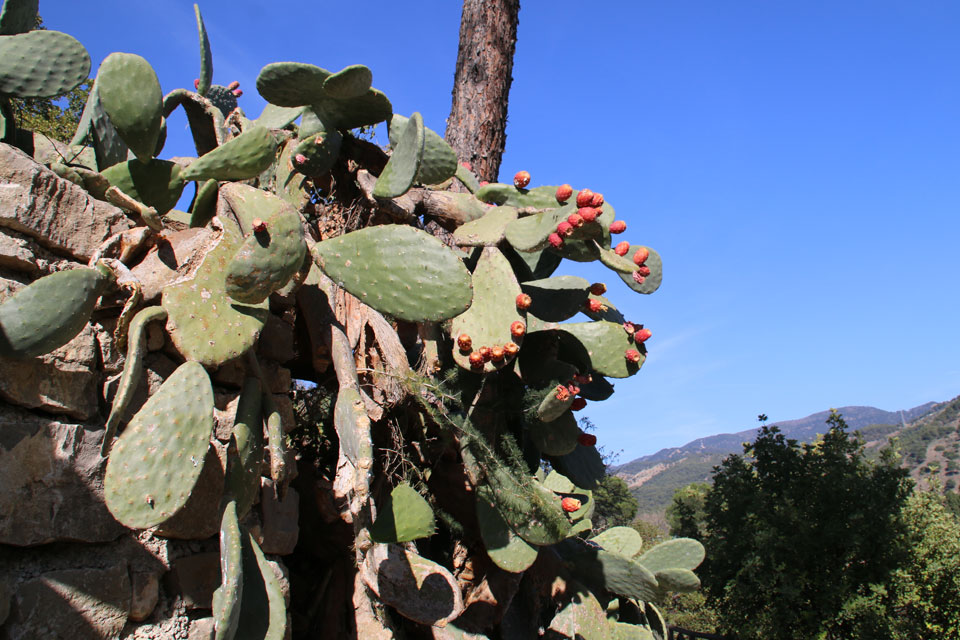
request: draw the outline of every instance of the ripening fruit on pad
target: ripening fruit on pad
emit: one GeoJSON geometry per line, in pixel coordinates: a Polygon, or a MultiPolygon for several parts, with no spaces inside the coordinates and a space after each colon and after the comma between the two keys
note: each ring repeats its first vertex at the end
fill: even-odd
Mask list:
{"type": "Polygon", "coordinates": [[[208,374],[198,362],[188,361],[179,367],[147,401],[130,422],[114,445],[107,465],[104,482],[106,504],[115,518],[126,527],[145,529],[162,523],[178,512],[187,501],[201,473],[213,426],[213,393],[208,374]]]}

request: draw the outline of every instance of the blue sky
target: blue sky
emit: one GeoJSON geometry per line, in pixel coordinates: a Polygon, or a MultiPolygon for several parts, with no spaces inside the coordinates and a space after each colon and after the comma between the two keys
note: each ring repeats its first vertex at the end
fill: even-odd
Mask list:
{"type": "MultiPolygon", "coordinates": [[[[956,280],[960,215],[960,3],[943,1],[749,2],[707,0],[587,3],[558,0],[522,4],[502,178],[526,168],[536,184],[568,183],[602,192],[629,226],[624,238],[658,248],[665,262],[664,284],[652,297],[633,294],[605,269],[573,264],[566,272],[609,283],[609,295],[629,318],[652,329],[648,360],[637,376],[617,383],[617,394],[586,409],[606,450],[621,451],[620,463],[706,435],[749,428],[762,411],[773,421],[800,417],[834,406],[862,404],[892,410],[960,395],[960,305],[956,280]]],[[[212,42],[216,83],[242,82],[244,111],[257,116],[264,104],[254,87],[261,66],[283,60],[310,62],[334,70],[353,63],[367,64],[399,114],[421,111],[428,126],[442,133],[449,110],[461,7],[455,0],[412,3],[219,0],[200,4],[212,42]]],[[[89,49],[95,68],[111,50],[138,53],[155,65],[164,91],[191,86],[200,62],[191,1],[45,0],[39,6],[48,28],[70,32],[89,49]]],[[[172,121],[166,156],[194,154],[182,119],[172,121]]]]}

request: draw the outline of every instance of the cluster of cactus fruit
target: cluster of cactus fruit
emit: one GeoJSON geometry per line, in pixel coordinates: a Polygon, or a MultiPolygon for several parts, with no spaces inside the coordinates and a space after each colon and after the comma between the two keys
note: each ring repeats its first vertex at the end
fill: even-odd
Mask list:
{"type": "MultiPolygon", "coordinates": [[[[607,286],[574,276],[552,276],[562,260],[602,262],[632,290],[647,295],[660,287],[661,257],[651,248],[610,239],[627,228],[601,194],[567,185],[529,188],[531,174],[519,171],[512,184],[481,184],[439,135],[425,127],[419,113],[403,118],[371,83],[371,70],[358,64],[334,73],[306,63],[274,63],[261,69],[256,88],[270,105],[253,121],[238,107],[239,87],[211,85],[213,58],[198,7],[202,70],[193,90],[177,89],[164,96],[150,63],[135,54],[113,53],[102,62],[72,145],[75,155],[49,164],[53,171],[124,210],[143,232],[135,237],[147,245],[179,228],[207,229],[209,239],[170,274],[155,305],[141,299],[134,251],[113,257],[109,240],[88,267],[42,277],[0,304],[0,356],[31,359],[67,343],[83,328],[101,298],[119,289],[128,294],[116,330],[127,356],[104,434],[106,503],[117,520],[134,530],[160,526],[182,510],[197,483],[215,426],[211,372],[230,363],[245,370],[228,455],[220,540],[222,583],[213,601],[217,637],[283,638],[288,621],[279,587],[244,519],[256,502],[265,455],[276,487],[290,482],[281,418],[255,354],[274,296],[295,296],[298,312],[323,340],[305,350],[328,353],[336,374],[331,439],[337,443],[336,481],[351,487],[343,519],[353,524],[356,567],[383,626],[396,616],[453,633],[465,605],[451,568],[419,554],[439,528],[434,511],[450,509],[430,490],[428,465],[384,493],[373,476],[385,469],[376,442],[392,408],[415,411],[426,436],[417,446],[456,458],[469,484],[461,499],[474,506],[459,520],[464,545],[486,554],[499,570],[519,575],[548,555],[580,591],[576,598],[542,608],[543,624],[558,638],[666,638],[666,627],[654,604],[667,591],[695,590],[703,548],[692,540],[672,540],[645,551],[634,530],[618,526],[592,538],[593,490],[606,473],[594,435],[582,432],[572,412],[614,393],[608,378],[631,377],[643,363],[651,331],[627,321],[605,294],[607,286]],[[356,363],[365,361],[332,307],[344,290],[378,318],[377,341],[402,344],[412,360],[379,372],[396,377],[403,391],[379,418],[374,415],[356,363]],[[338,197],[330,172],[362,182],[360,172],[376,178],[363,193],[367,213],[364,228],[321,231],[313,220],[324,215],[315,193],[338,197]],[[143,368],[146,327],[161,322],[183,363],[128,420],[143,368]],[[160,160],[167,117],[179,106],[186,111],[198,154],[193,160],[160,160]],[[428,233],[418,211],[385,218],[412,191],[443,199],[453,233],[428,233]],[[360,167],[350,129],[388,122],[391,150],[380,166],[360,167]],[[417,587],[430,575],[453,586],[450,602],[423,603],[417,587]],[[197,189],[187,212],[175,208],[188,181],[197,189]],[[390,567],[399,561],[406,569],[406,583],[390,567]],[[589,322],[567,322],[582,312],[589,322]],[[456,180],[466,191],[448,190],[456,180]]],[[[91,61],[81,45],[63,33],[33,30],[37,2],[6,0],[0,20],[0,132],[8,143],[18,138],[6,97],[50,97],[86,79],[91,61]]]]}

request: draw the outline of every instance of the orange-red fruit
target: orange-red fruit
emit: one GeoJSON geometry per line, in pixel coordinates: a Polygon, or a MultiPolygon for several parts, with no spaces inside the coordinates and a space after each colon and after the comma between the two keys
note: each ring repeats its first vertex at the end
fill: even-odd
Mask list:
{"type": "Polygon", "coordinates": [[[478,352],[472,352],[469,357],[469,362],[472,368],[480,368],[484,366],[484,361],[482,355],[478,352]]]}
{"type": "Polygon", "coordinates": [[[563,238],[557,233],[553,233],[548,236],[548,243],[555,248],[559,248],[563,243],[563,238]]]}
{"type": "Polygon", "coordinates": [[[589,384],[592,380],[592,375],[588,374],[584,375],[578,374],[574,374],[574,381],[580,384],[589,384]]]}
{"type": "Polygon", "coordinates": [[[532,298],[528,294],[522,293],[517,296],[516,301],[516,305],[517,309],[522,311],[526,310],[532,305],[532,298]]]}
{"type": "Polygon", "coordinates": [[[582,446],[592,446],[596,444],[597,440],[596,436],[589,434],[585,433],[581,433],[578,439],[578,443],[582,446]]]}
{"type": "Polygon", "coordinates": [[[579,510],[581,506],[581,501],[577,499],[570,497],[566,497],[561,500],[561,505],[564,511],[569,513],[574,512],[579,510]]]}
{"type": "Polygon", "coordinates": [[[556,198],[558,203],[562,204],[566,202],[572,196],[573,192],[571,185],[567,184],[559,186],[556,192],[556,198]]]}
{"type": "Polygon", "coordinates": [[[237,88],[237,89],[232,90],[232,94],[236,97],[240,97],[244,94],[243,93],[242,89],[237,88]]]}
{"type": "Polygon", "coordinates": [[[465,352],[470,350],[472,346],[472,340],[469,335],[465,334],[460,334],[457,339],[457,343],[460,350],[465,352]]]}
{"type": "Polygon", "coordinates": [[[472,165],[468,162],[465,161],[460,163],[464,168],[470,171],[472,171],[472,165]]]}
{"type": "Polygon", "coordinates": [[[628,321],[629,322],[624,322],[623,327],[628,336],[633,336],[637,329],[633,323],[628,321]]]}
{"type": "Polygon", "coordinates": [[[505,349],[500,346],[496,346],[491,349],[491,360],[494,362],[502,362],[505,357],[505,349]]]}
{"type": "Polygon", "coordinates": [[[489,362],[492,357],[492,351],[490,347],[484,346],[479,349],[478,352],[484,362],[489,362]]]}
{"type": "Polygon", "coordinates": [[[634,271],[636,272],[633,272],[632,276],[634,280],[637,284],[643,284],[645,280],[645,276],[644,276],[638,271],[634,271]]]}
{"type": "Polygon", "coordinates": [[[254,232],[259,233],[265,232],[267,228],[265,222],[259,218],[254,218],[252,222],[252,228],[254,232]]]}
{"type": "Polygon", "coordinates": [[[555,398],[561,402],[565,401],[570,398],[570,393],[566,386],[562,385],[558,385],[556,388],[555,398]]]}
{"type": "Polygon", "coordinates": [[[595,221],[598,215],[598,210],[594,208],[590,207],[584,207],[579,209],[578,209],[577,213],[583,221],[587,223],[591,223],[595,221]]]}
{"type": "Polygon", "coordinates": [[[520,348],[515,342],[509,342],[504,345],[504,350],[508,356],[513,357],[519,352],[520,348]]]}
{"type": "Polygon", "coordinates": [[[589,289],[590,293],[597,296],[602,295],[606,292],[607,288],[604,283],[598,282],[590,285],[589,289]]]}
{"type": "Polygon", "coordinates": [[[579,191],[576,199],[576,203],[579,208],[583,207],[592,206],[594,194],[590,189],[584,189],[579,191]]]}
{"type": "Polygon", "coordinates": [[[578,397],[572,403],[570,407],[572,411],[579,411],[586,407],[587,402],[584,398],[578,397]]]}
{"type": "Polygon", "coordinates": [[[621,220],[616,220],[610,224],[609,229],[610,233],[617,234],[621,233],[625,231],[627,227],[625,221],[621,220]]]}
{"type": "Polygon", "coordinates": [[[580,393],[580,387],[575,384],[571,381],[571,382],[567,384],[567,388],[568,392],[572,395],[576,395],[580,393]]]}
{"type": "Polygon", "coordinates": [[[308,160],[306,156],[303,154],[296,154],[294,157],[294,161],[296,165],[302,165],[306,164],[308,160]]]}
{"type": "Polygon", "coordinates": [[[635,253],[633,257],[634,263],[638,265],[643,265],[649,257],[649,250],[645,247],[640,247],[635,253]]]}
{"type": "Polygon", "coordinates": [[[644,328],[637,331],[634,336],[634,340],[639,343],[643,343],[644,342],[651,337],[652,333],[649,329],[644,328]]]}
{"type": "Polygon", "coordinates": [[[600,300],[594,299],[588,299],[586,306],[589,311],[594,313],[598,313],[602,311],[604,306],[600,300]]]}
{"type": "Polygon", "coordinates": [[[592,199],[591,206],[595,208],[601,207],[604,203],[604,199],[602,194],[598,193],[594,193],[592,199]]]}
{"type": "Polygon", "coordinates": [[[518,320],[513,322],[510,327],[511,333],[514,338],[519,338],[525,336],[526,327],[523,322],[518,320]]]}
{"type": "Polygon", "coordinates": [[[572,224],[568,221],[561,221],[557,226],[557,232],[560,236],[569,237],[573,234],[574,228],[572,224]]]}
{"type": "Polygon", "coordinates": [[[240,84],[239,81],[234,80],[236,81],[231,82],[227,87],[228,90],[232,91],[238,88],[239,88],[240,84]]]}
{"type": "Polygon", "coordinates": [[[489,182],[484,180],[485,181],[480,181],[479,184],[481,187],[489,184],[489,182]]]}
{"type": "Polygon", "coordinates": [[[199,88],[200,81],[198,77],[197,79],[194,80],[194,86],[197,91],[199,88]]]}
{"type": "Polygon", "coordinates": [[[526,171],[520,171],[515,174],[514,179],[514,184],[516,188],[521,189],[526,187],[530,183],[531,177],[530,173],[526,171]]]}
{"type": "Polygon", "coordinates": [[[645,265],[640,265],[637,270],[637,273],[644,277],[649,276],[651,272],[650,268],[645,265]]]}
{"type": "Polygon", "coordinates": [[[581,227],[584,223],[583,218],[577,213],[573,213],[568,216],[568,221],[572,227],[577,228],[581,227]]]}
{"type": "Polygon", "coordinates": [[[630,249],[630,244],[626,241],[622,241],[614,248],[614,252],[621,257],[625,255],[630,249]]]}
{"type": "Polygon", "coordinates": [[[634,349],[627,349],[625,352],[625,357],[627,361],[635,363],[639,363],[641,359],[641,355],[638,350],[634,349]]]}

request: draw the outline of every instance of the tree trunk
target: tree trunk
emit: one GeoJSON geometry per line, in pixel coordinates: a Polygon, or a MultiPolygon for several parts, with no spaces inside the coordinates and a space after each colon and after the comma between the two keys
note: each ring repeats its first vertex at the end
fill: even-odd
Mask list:
{"type": "Polygon", "coordinates": [[[452,146],[461,162],[468,162],[479,180],[496,181],[505,145],[508,102],[518,24],[519,0],[464,0],[450,116],[447,121],[446,140],[452,146]]]}

